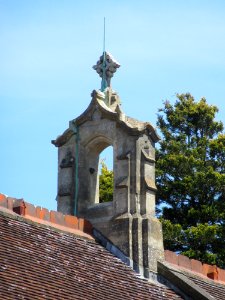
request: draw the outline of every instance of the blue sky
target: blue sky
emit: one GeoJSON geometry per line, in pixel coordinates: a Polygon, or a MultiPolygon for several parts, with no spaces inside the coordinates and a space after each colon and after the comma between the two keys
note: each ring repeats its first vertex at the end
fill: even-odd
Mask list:
{"type": "Polygon", "coordinates": [[[68,122],[82,113],[89,104],[92,90],[100,88],[100,79],[92,68],[102,53],[103,43],[103,20],[106,16],[106,49],[120,62],[121,66],[112,81],[112,86],[120,95],[124,112],[132,117],[155,124],[157,111],[162,106],[162,102],[167,99],[174,103],[176,93],[190,92],[196,99],[205,96],[209,104],[217,105],[220,111],[217,118],[225,122],[225,1],[189,0],[151,1],[113,0],[97,1],[85,0],[79,1],[71,0],[26,0],[0,0],[0,135],[1,139],[0,156],[0,192],[13,197],[22,198],[29,202],[51,209],[56,209],[57,175],[57,149],[50,143],[68,127],[68,122]]]}

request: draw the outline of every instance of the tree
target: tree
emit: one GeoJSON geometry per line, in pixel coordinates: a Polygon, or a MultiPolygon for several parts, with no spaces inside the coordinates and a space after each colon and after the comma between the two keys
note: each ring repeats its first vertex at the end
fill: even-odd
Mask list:
{"type": "Polygon", "coordinates": [[[177,95],[177,102],[172,106],[168,101],[164,102],[164,107],[159,112],[157,124],[161,131],[162,135],[162,139],[159,147],[156,151],[156,182],[158,190],[157,200],[158,212],[161,217],[163,226],[164,242],[165,248],[211,264],[216,264],[221,267],[225,267],[225,135],[222,133],[223,129],[223,123],[215,121],[215,116],[218,111],[216,106],[208,105],[205,98],[200,99],[197,103],[190,94],[177,95]]]}
{"type": "Polygon", "coordinates": [[[101,163],[102,168],[101,169],[101,173],[99,177],[99,201],[100,203],[104,202],[108,202],[113,200],[113,171],[109,170],[108,169],[106,164],[105,164],[103,160],[101,163]]]}

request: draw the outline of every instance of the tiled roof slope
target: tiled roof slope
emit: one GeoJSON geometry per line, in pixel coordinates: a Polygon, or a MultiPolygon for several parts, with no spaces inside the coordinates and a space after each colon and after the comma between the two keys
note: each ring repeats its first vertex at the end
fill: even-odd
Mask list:
{"type": "Polygon", "coordinates": [[[225,299],[225,285],[223,284],[221,284],[212,280],[203,278],[197,275],[190,272],[185,272],[184,270],[184,275],[190,280],[203,289],[216,299],[220,300],[225,299]]]}
{"type": "Polygon", "coordinates": [[[225,285],[210,279],[204,277],[199,274],[189,271],[188,270],[178,266],[164,262],[165,263],[159,263],[159,274],[165,278],[174,286],[175,286],[191,299],[195,299],[198,300],[202,299],[207,300],[205,299],[212,300],[221,300],[225,299],[225,285]]]}
{"type": "Polygon", "coordinates": [[[80,299],[84,300],[95,299],[113,300],[114,299],[155,299],[182,299],[166,286],[154,284],[140,278],[128,267],[93,240],[84,238],[68,232],[64,232],[54,228],[39,224],[20,216],[11,214],[4,212],[0,212],[0,299],[65,299],[80,299]]]}
{"type": "Polygon", "coordinates": [[[190,259],[187,257],[183,255],[178,255],[174,252],[167,250],[165,250],[165,261],[166,261],[182,268],[189,270],[198,274],[201,276],[209,278],[222,283],[225,284],[225,270],[220,268],[215,265],[210,265],[206,264],[194,259],[190,259]]]}
{"type": "Polygon", "coordinates": [[[165,262],[159,265],[159,273],[161,274],[181,290],[187,295],[192,295],[193,299],[199,299],[196,294],[194,298],[192,294],[196,292],[206,297],[201,299],[217,299],[220,300],[225,299],[225,270],[218,268],[219,267],[203,264],[199,261],[191,259],[182,255],[176,255],[176,253],[166,250],[165,253],[165,262]]]}

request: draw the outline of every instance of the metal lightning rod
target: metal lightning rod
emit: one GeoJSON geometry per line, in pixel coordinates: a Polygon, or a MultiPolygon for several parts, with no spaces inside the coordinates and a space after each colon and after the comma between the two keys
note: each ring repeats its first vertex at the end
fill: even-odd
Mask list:
{"type": "Polygon", "coordinates": [[[103,71],[102,78],[101,87],[101,91],[104,92],[104,91],[107,87],[106,76],[106,59],[105,44],[105,16],[104,18],[104,28],[103,43],[103,55],[102,70],[103,71]]]}

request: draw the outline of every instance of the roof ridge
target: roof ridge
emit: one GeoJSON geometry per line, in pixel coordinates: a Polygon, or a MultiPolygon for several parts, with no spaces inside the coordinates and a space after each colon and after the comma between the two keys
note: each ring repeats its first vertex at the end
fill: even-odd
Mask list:
{"type": "Polygon", "coordinates": [[[82,237],[93,239],[92,232],[93,228],[90,222],[85,219],[70,215],[64,215],[60,212],[49,210],[45,208],[39,206],[35,207],[34,205],[27,202],[22,199],[12,198],[0,193],[0,210],[9,214],[14,214],[24,217],[24,218],[43,225],[54,227],[60,230],[68,232],[73,233],[82,237]]]}
{"type": "Polygon", "coordinates": [[[190,271],[196,275],[199,275],[215,281],[216,282],[223,284],[225,284],[225,270],[220,268],[215,265],[211,265],[207,264],[195,259],[191,259],[181,254],[176,254],[176,253],[169,250],[165,250],[165,261],[169,263],[185,269],[189,271],[190,271]]]}

